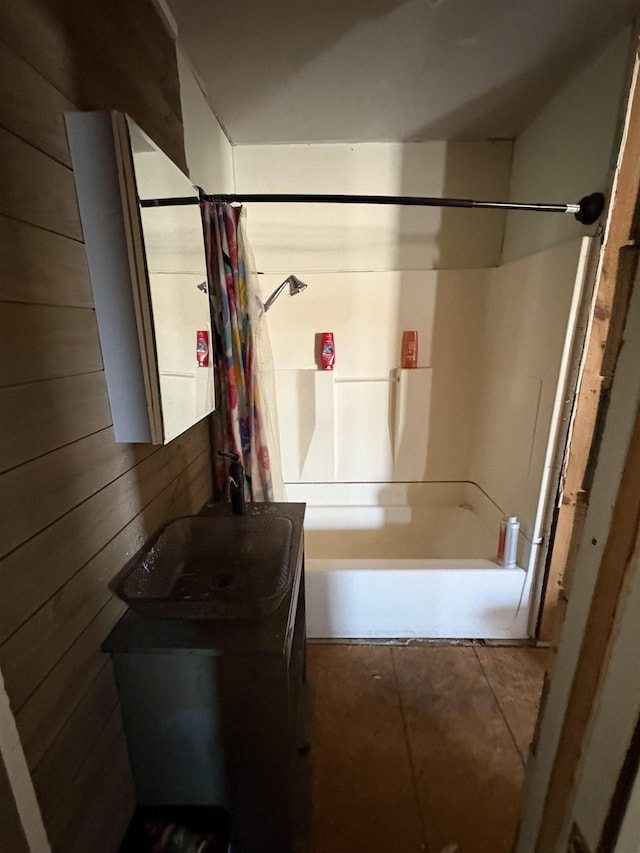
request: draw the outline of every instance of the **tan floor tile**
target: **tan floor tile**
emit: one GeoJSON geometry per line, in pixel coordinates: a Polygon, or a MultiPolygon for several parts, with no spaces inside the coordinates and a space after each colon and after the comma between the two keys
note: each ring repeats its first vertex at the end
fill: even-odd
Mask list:
{"type": "Polygon", "coordinates": [[[314,805],[311,837],[307,847],[308,853],[420,853],[422,846],[421,826],[389,646],[321,645],[312,644],[308,650],[309,673],[316,686],[316,706],[314,740],[314,805]]]}
{"type": "Polygon", "coordinates": [[[487,648],[476,648],[477,656],[505,717],[514,738],[523,761],[527,759],[529,747],[535,726],[540,695],[541,694],[548,651],[544,649],[526,648],[487,648]]]}
{"type": "Polygon", "coordinates": [[[399,685],[429,853],[438,853],[448,845],[458,843],[460,853],[506,853],[511,850],[518,815],[523,769],[517,750],[473,649],[469,647],[427,647],[393,647],[392,652],[399,685]]]}

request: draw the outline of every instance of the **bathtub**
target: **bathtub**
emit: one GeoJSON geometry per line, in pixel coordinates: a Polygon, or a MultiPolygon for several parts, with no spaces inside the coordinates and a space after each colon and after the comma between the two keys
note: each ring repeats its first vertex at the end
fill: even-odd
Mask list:
{"type": "Polygon", "coordinates": [[[288,500],[306,502],[305,531],[305,557],[307,628],[309,638],[453,638],[520,639],[527,637],[528,614],[523,595],[527,574],[520,568],[506,569],[494,562],[501,511],[472,483],[373,484],[287,484],[288,500]]]}

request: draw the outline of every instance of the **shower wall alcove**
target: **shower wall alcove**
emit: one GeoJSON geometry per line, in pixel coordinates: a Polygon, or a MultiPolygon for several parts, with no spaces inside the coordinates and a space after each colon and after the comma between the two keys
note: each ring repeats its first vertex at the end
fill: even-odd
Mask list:
{"type": "MultiPolygon", "coordinates": [[[[281,446],[288,500],[306,501],[305,544],[308,634],[315,638],[472,638],[521,639],[532,636],[537,613],[548,519],[559,477],[556,443],[573,389],[565,388],[578,345],[582,298],[592,279],[585,273],[591,245],[576,220],[557,222],[558,214],[513,213],[522,251],[503,254],[506,218],[502,212],[340,205],[247,204],[249,231],[265,299],[289,272],[296,272],[309,286],[295,298],[282,297],[267,316],[275,364],[281,446]],[[516,514],[521,522],[517,567],[508,571],[496,563],[500,517],[516,514]],[[399,370],[402,330],[419,330],[418,369],[399,370]],[[317,369],[316,334],[334,333],[336,358],[334,373],[317,369]]],[[[234,152],[236,193],[326,193],[507,198],[517,166],[511,142],[426,142],[410,143],[238,146],[234,152]]],[[[593,187],[571,190],[566,198],[578,198],[593,187]]],[[[540,164],[528,149],[528,169],[540,164]]],[[[547,134],[540,156],[553,149],[547,134]]],[[[547,187],[544,197],[557,200],[556,189],[547,187]]],[[[538,197],[536,189],[518,198],[538,197]]],[[[568,107],[567,122],[577,120],[568,107]]]]}

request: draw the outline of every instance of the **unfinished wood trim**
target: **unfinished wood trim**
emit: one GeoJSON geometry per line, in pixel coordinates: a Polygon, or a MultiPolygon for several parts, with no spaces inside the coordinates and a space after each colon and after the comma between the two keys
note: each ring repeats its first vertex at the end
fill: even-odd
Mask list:
{"type": "Polygon", "coordinates": [[[608,386],[611,383],[622,344],[625,324],[637,271],[640,247],[635,243],[621,246],[618,252],[614,299],[612,306],[608,332],[602,359],[602,374],[608,386]]]}
{"type": "MultiPolygon", "coordinates": [[[[563,526],[568,522],[568,515],[559,513],[558,498],[568,499],[563,490],[574,419],[575,404],[581,371],[583,351],[591,321],[591,304],[594,296],[600,249],[598,242],[592,238],[586,238],[589,242],[582,273],[577,271],[582,280],[581,296],[576,315],[575,324],[563,387],[562,410],[559,420],[553,455],[554,482],[550,480],[554,493],[550,496],[542,530],[543,540],[541,558],[544,554],[544,568],[541,592],[534,635],[544,642],[558,618],[558,607],[562,583],[562,570],[564,562],[560,563],[558,554],[553,553],[554,542],[559,531],[562,541],[563,526]]],[[[573,523],[573,514],[569,517],[573,523]]]]}
{"type": "Polygon", "coordinates": [[[30,224],[0,215],[0,263],[2,270],[0,281],[0,300],[5,301],[92,309],[94,306],[85,249],[83,244],[69,238],[43,230],[30,224]]]}
{"type": "Polygon", "coordinates": [[[623,583],[632,561],[640,528],[640,490],[637,485],[640,478],[640,409],[638,409],[620,487],[616,499],[612,521],[600,566],[567,707],[545,801],[544,811],[535,853],[547,853],[555,848],[555,844],[562,830],[568,802],[573,792],[576,772],[592,709],[602,677],[602,673],[608,653],[610,637],[623,583]]]}
{"type": "Polygon", "coordinates": [[[182,473],[190,470],[195,460],[204,463],[201,457],[209,452],[208,430],[205,423],[201,423],[165,448],[150,454],[138,465],[118,477],[0,561],[0,587],[4,590],[0,600],[0,643],[6,639],[112,539],[163,489],[182,473]]]}
{"type": "Polygon", "coordinates": [[[606,228],[599,263],[591,325],[586,344],[581,378],[578,391],[564,483],[562,502],[559,508],[539,635],[541,641],[556,641],[562,623],[553,618],[551,604],[560,595],[568,595],[566,572],[570,570],[569,556],[573,541],[578,541],[582,530],[581,517],[575,515],[575,506],[584,491],[588,464],[594,439],[603,387],[608,387],[616,361],[609,358],[605,369],[605,352],[619,352],[620,323],[615,322],[611,328],[611,315],[621,316],[620,309],[613,303],[624,304],[627,299],[625,284],[620,285],[620,274],[628,280],[628,269],[621,261],[621,250],[631,242],[638,243],[638,233],[635,214],[640,185],[640,93],[637,83],[637,54],[627,100],[624,132],[612,185],[606,228]]]}

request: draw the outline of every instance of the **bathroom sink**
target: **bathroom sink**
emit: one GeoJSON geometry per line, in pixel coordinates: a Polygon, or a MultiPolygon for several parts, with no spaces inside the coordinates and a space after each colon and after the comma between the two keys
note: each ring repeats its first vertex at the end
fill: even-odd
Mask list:
{"type": "Polygon", "coordinates": [[[149,550],[136,560],[119,585],[118,594],[140,615],[159,618],[194,619],[254,618],[266,615],[276,609],[286,594],[291,583],[290,556],[293,523],[287,517],[266,515],[189,516],[176,519],[165,528],[149,550]]]}

